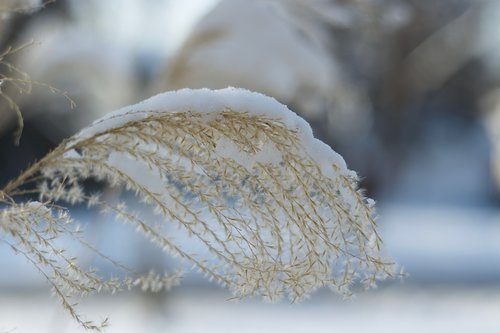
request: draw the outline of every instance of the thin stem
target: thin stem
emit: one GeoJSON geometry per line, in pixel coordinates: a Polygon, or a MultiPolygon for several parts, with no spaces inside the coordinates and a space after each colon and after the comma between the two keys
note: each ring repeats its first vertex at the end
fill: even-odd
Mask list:
{"type": "Polygon", "coordinates": [[[40,172],[45,165],[58,156],[61,156],[66,150],[65,146],[65,142],[62,143],[52,151],[48,153],[45,157],[40,160],[36,162],[23,172],[15,179],[9,182],[0,192],[3,192],[3,195],[10,196],[13,191],[17,189],[24,184],[33,176],[40,172]]]}

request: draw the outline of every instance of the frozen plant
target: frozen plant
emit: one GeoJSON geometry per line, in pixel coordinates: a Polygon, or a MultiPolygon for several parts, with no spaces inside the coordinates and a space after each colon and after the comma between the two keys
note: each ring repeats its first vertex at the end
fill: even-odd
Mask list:
{"type": "Polygon", "coordinates": [[[364,197],[357,187],[358,180],[355,172],[348,170],[343,159],[328,146],[313,137],[311,129],[303,119],[272,98],[242,89],[229,88],[220,90],[182,90],[160,94],[138,104],[112,112],[67,140],[0,190],[0,229],[3,241],[35,265],[49,282],[67,310],[86,328],[99,329],[103,326],[85,320],[75,311],[74,298],[104,290],[113,291],[138,285],[145,289],[157,290],[174,285],[180,279],[177,274],[164,276],[151,273],[143,277],[100,253],[82,236],[63,204],[85,203],[136,227],[139,232],[168,253],[190,262],[202,273],[230,289],[236,298],[258,296],[274,301],[286,295],[294,302],[302,299],[318,288],[326,286],[346,297],[350,296],[353,283],[361,282],[368,289],[378,281],[395,275],[394,264],[381,256],[381,241],[374,218],[373,201],[364,197]],[[103,257],[128,274],[128,278],[106,280],[90,268],[81,267],[76,258],[57,245],[59,238],[69,236],[103,257]],[[111,202],[98,193],[88,193],[81,183],[87,179],[97,179],[115,188],[131,191],[158,215],[157,221],[148,221],[140,211],[135,211],[122,202],[111,202]],[[194,254],[167,229],[171,225],[198,241],[210,255],[194,254]],[[27,193],[39,194],[39,201],[19,202],[19,197],[27,193]]]}

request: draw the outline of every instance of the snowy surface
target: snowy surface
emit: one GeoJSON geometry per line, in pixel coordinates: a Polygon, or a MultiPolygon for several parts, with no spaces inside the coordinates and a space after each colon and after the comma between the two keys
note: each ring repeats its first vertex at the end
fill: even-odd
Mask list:
{"type": "MultiPolygon", "coordinates": [[[[413,289],[394,287],[365,294],[347,303],[331,297],[320,297],[300,305],[280,304],[264,304],[260,302],[242,302],[236,303],[226,300],[228,295],[221,292],[212,292],[204,289],[178,290],[169,294],[157,296],[134,294],[95,298],[82,306],[81,311],[94,318],[110,317],[111,327],[107,328],[106,333],[148,332],[152,333],[161,332],[189,333],[204,332],[274,333],[278,332],[299,333],[363,332],[384,333],[391,332],[420,333],[467,332],[496,333],[500,331],[500,289],[413,289]]],[[[57,306],[55,301],[44,294],[30,293],[19,294],[3,293],[0,298],[0,331],[13,330],[17,333],[56,333],[82,332],[57,306]]]]}
{"type": "MultiPolygon", "coordinates": [[[[159,94],[137,104],[126,107],[110,113],[98,120],[93,124],[76,135],[75,140],[82,140],[112,128],[122,126],[128,122],[143,119],[152,113],[173,112],[193,112],[208,115],[207,120],[226,110],[264,116],[281,122],[292,131],[296,131],[305,153],[321,166],[325,175],[334,177],[332,164],[336,165],[344,173],[348,172],[346,164],[342,157],[323,142],[314,138],[311,128],[307,122],[275,99],[259,93],[237,88],[227,88],[219,90],[199,89],[185,89],[159,94]]],[[[262,162],[262,156],[258,155],[257,159],[262,162]]],[[[276,156],[270,156],[274,161],[276,156]]]]}

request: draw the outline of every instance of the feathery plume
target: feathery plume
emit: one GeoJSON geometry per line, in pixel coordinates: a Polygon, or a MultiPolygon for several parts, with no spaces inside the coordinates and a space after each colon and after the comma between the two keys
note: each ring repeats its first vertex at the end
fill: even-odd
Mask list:
{"type": "Polygon", "coordinates": [[[5,206],[0,212],[0,231],[10,236],[12,248],[33,263],[52,285],[55,293],[74,317],[87,328],[98,329],[102,326],[82,320],[69,299],[104,290],[113,291],[138,285],[144,290],[159,290],[176,284],[180,276],[163,276],[152,273],[142,276],[106,257],[131,277],[121,280],[100,278],[94,270],[81,268],[75,259],[53,244],[58,238],[68,235],[85,244],[67,210],[59,205],[83,203],[114,215],[122,221],[136,227],[138,231],[166,252],[191,262],[203,274],[230,288],[235,297],[258,296],[273,301],[286,296],[293,302],[302,300],[317,288],[326,286],[346,297],[351,296],[351,285],[359,282],[369,289],[378,281],[396,275],[394,264],[381,256],[382,242],[376,227],[373,200],[365,198],[359,189],[357,174],[347,168],[343,158],[325,144],[314,138],[308,124],[285,106],[270,97],[240,89],[230,88],[219,90],[183,90],[161,94],[143,102],[111,113],[66,141],[7,185],[0,193],[0,200],[5,206]],[[87,193],[81,182],[90,178],[105,182],[114,188],[132,192],[158,215],[157,221],[149,221],[141,211],[132,209],[125,203],[112,203],[97,194],[87,193]],[[195,253],[175,238],[170,226],[177,226],[180,233],[192,238],[204,247],[207,254],[195,253]],[[18,203],[15,197],[25,193],[39,193],[38,202],[18,203]],[[28,190],[33,181],[38,184],[36,188],[28,190]]]}

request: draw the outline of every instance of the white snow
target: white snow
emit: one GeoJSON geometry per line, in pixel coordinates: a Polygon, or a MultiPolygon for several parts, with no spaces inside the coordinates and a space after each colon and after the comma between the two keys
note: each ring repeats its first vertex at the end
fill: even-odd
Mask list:
{"type": "MultiPolygon", "coordinates": [[[[168,332],[182,333],[199,332],[209,333],[224,332],[252,333],[256,332],[319,333],[341,332],[346,333],[362,332],[381,333],[394,332],[417,333],[443,333],[448,332],[461,333],[468,332],[495,333],[500,332],[499,303],[500,292],[498,288],[485,288],[478,285],[475,289],[429,288],[402,288],[382,289],[372,293],[365,293],[351,302],[339,302],[326,297],[313,299],[303,304],[265,304],[254,302],[228,302],[226,293],[197,288],[185,288],[166,295],[125,293],[106,297],[94,297],[80,307],[81,312],[92,318],[110,317],[111,326],[105,330],[109,333],[125,333],[146,331],[151,333],[168,332]]],[[[45,293],[25,292],[15,293],[11,291],[0,295],[0,331],[5,332],[55,332],[59,331],[80,333],[84,331],[73,322],[69,315],[61,314],[60,306],[45,293]]]]}
{"type": "MultiPolygon", "coordinates": [[[[306,121],[273,98],[243,89],[229,87],[219,90],[199,89],[185,89],[159,94],[137,104],[125,107],[110,113],[98,120],[75,136],[74,140],[82,140],[116,127],[122,126],[128,122],[143,119],[151,113],[174,112],[193,112],[208,115],[205,119],[210,119],[212,115],[216,115],[229,109],[235,112],[239,112],[262,116],[279,121],[291,130],[296,131],[304,150],[304,155],[311,158],[319,165],[326,176],[335,177],[336,173],[331,165],[336,165],[343,174],[353,173],[348,170],[344,159],[327,145],[314,137],[310,126],[306,121]]],[[[271,147],[264,148],[262,153],[252,156],[250,161],[248,154],[243,158],[243,153],[234,153],[235,148],[221,141],[222,146],[230,150],[223,156],[230,156],[242,165],[248,166],[248,163],[258,162],[277,163],[276,150],[271,147]]]]}

